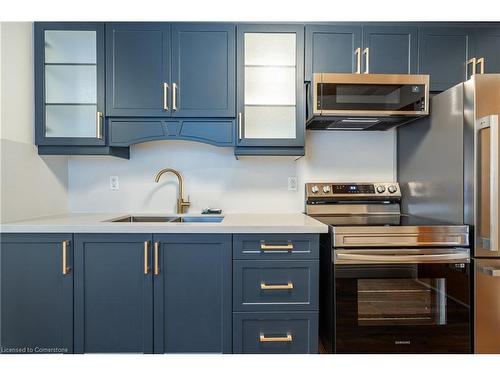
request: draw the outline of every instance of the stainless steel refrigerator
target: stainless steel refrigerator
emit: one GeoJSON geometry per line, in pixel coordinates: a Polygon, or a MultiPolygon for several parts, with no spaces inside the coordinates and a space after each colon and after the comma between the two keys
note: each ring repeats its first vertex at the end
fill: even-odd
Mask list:
{"type": "Polygon", "coordinates": [[[500,353],[500,275],[499,222],[499,156],[500,74],[473,75],[469,80],[432,97],[430,103],[430,116],[398,128],[398,178],[402,191],[402,212],[452,223],[472,225],[471,245],[474,257],[472,288],[474,304],[473,315],[474,353],[500,353]]]}

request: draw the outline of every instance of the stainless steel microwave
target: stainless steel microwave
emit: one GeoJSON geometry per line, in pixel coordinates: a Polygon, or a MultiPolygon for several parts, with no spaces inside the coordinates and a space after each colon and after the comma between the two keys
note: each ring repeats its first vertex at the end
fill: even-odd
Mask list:
{"type": "Polygon", "coordinates": [[[313,102],[311,116],[307,122],[307,127],[313,129],[340,130],[383,130],[406,123],[429,114],[429,75],[388,74],[350,74],[328,73],[315,73],[313,76],[312,89],[313,102]]]}

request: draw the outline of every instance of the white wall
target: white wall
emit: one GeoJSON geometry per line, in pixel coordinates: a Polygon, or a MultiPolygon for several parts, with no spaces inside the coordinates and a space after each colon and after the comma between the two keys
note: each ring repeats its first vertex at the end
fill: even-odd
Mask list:
{"type": "Polygon", "coordinates": [[[171,167],[180,171],[185,179],[185,189],[192,203],[190,212],[195,213],[207,206],[221,208],[226,212],[302,212],[304,203],[304,183],[311,181],[347,181],[382,180],[393,181],[395,177],[394,152],[395,142],[394,131],[382,132],[307,132],[306,156],[295,162],[293,158],[277,157],[246,157],[236,161],[231,148],[226,149],[193,142],[175,141],[158,141],[131,146],[131,160],[99,157],[71,157],[69,161],[69,198],[70,210],[76,212],[174,212],[177,189],[176,177],[165,174],[159,184],[154,183],[155,172],[165,167],[171,167]],[[287,191],[287,176],[297,176],[299,188],[295,193],[287,191]],[[109,176],[119,176],[120,190],[114,191],[109,189],[109,176]]]}
{"type": "Polygon", "coordinates": [[[24,22],[1,22],[0,27],[0,134],[0,221],[3,222],[67,212],[68,203],[67,184],[67,157],[40,157],[34,144],[34,117],[32,23],[24,22]]]}

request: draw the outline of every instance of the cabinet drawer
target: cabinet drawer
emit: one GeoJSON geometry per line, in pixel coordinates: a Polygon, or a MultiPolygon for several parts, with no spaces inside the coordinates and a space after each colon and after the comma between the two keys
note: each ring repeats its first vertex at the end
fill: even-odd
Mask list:
{"type": "Polygon", "coordinates": [[[267,261],[261,260],[253,261],[233,261],[233,310],[238,311],[273,310],[313,310],[318,309],[319,271],[318,261],[267,261]]]}
{"type": "Polygon", "coordinates": [[[318,317],[317,312],[271,312],[269,313],[233,313],[233,353],[253,353],[262,354],[266,353],[275,354],[295,354],[318,353],[318,317]]]}
{"type": "Polygon", "coordinates": [[[233,259],[298,259],[319,258],[319,235],[315,234],[237,234],[233,236],[233,259]]]}

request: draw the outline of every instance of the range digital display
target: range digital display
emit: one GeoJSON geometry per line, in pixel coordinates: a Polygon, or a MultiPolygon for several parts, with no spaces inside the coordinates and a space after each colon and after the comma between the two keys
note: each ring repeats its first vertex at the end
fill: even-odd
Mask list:
{"type": "Polygon", "coordinates": [[[374,185],[362,184],[336,184],[332,186],[332,192],[335,194],[374,194],[375,190],[374,185]]]}

